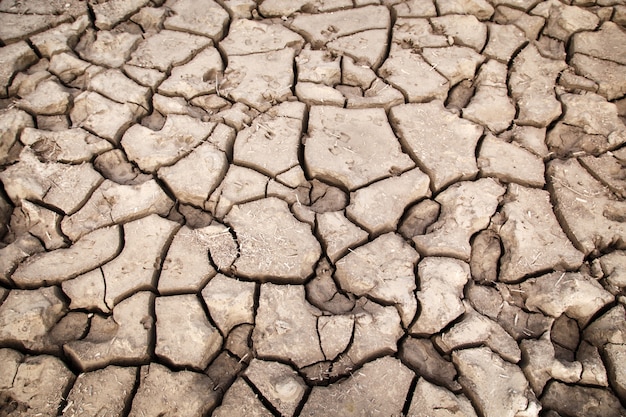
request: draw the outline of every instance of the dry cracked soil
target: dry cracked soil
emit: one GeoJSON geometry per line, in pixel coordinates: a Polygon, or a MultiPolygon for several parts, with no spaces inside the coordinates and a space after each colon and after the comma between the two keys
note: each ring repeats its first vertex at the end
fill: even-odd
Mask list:
{"type": "Polygon", "coordinates": [[[625,417],[626,397],[626,0],[0,0],[0,416],[142,416],[625,417]]]}

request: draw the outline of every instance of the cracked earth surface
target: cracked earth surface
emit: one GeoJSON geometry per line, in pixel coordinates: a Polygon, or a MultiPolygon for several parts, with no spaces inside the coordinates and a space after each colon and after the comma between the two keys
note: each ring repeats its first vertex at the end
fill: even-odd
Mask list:
{"type": "Polygon", "coordinates": [[[0,416],[450,416],[517,417],[626,416],[626,1],[620,0],[107,0],[0,0],[0,416]]]}

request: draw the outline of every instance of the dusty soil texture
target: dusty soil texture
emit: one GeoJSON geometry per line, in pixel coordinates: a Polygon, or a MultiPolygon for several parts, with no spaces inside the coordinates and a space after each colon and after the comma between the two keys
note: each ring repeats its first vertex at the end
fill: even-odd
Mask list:
{"type": "Polygon", "coordinates": [[[626,417],[626,0],[0,0],[0,416],[131,417],[233,416],[626,417]]]}

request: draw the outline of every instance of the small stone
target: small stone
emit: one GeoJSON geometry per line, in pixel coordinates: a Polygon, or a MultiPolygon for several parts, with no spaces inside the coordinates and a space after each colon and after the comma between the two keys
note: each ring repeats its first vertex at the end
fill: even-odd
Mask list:
{"type": "Polygon", "coordinates": [[[57,350],[48,338],[48,334],[56,323],[65,315],[67,308],[62,293],[58,287],[44,287],[34,290],[12,290],[0,306],[0,340],[3,345],[16,345],[29,351],[52,352],[57,350]]]}
{"type": "Polygon", "coordinates": [[[404,325],[408,326],[414,318],[417,308],[417,304],[413,293],[416,288],[414,271],[419,255],[399,236],[394,233],[386,233],[373,241],[351,252],[336,263],[335,278],[343,290],[360,296],[368,295],[387,303],[396,305],[400,313],[404,325]]]}
{"type": "Polygon", "coordinates": [[[450,354],[453,351],[460,348],[475,347],[484,345],[488,347],[494,352],[500,355],[503,359],[513,363],[519,362],[521,358],[521,352],[515,340],[496,322],[476,312],[466,302],[465,307],[465,314],[461,320],[448,330],[436,338],[435,344],[446,354],[450,354]]]}
{"type": "Polygon", "coordinates": [[[415,236],[413,240],[417,249],[421,254],[431,256],[448,256],[457,258],[469,262],[471,255],[470,239],[477,232],[487,227],[504,193],[505,189],[493,180],[484,178],[473,182],[460,182],[451,186],[437,196],[436,201],[441,204],[441,213],[438,221],[427,228],[427,234],[415,236]]]}
{"type": "Polygon", "coordinates": [[[351,204],[346,208],[346,213],[349,218],[372,234],[376,235],[395,230],[399,220],[407,206],[422,198],[430,196],[430,181],[428,176],[418,169],[414,169],[395,177],[384,179],[352,193],[351,204]]]}
{"type": "Polygon", "coordinates": [[[238,133],[233,148],[233,163],[256,170],[273,178],[299,164],[298,154],[300,147],[300,141],[306,109],[305,104],[293,102],[286,102],[276,106],[254,119],[251,125],[238,133]]]}
{"type": "Polygon", "coordinates": [[[530,389],[522,371],[518,366],[505,361],[487,347],[480,347],[455,351],[451,356],[460,373],[459,381],[470,399],[477,409],[480,415],[487,417],[512,417],[520,415],[538,416],[541,406],[530,389]]]}
{"type": "Polygon", "coordinates": [[[64,345],[65,354],[84,372],[102,368],[114,363],[123,363],[127,365],[137,365],[148,363],[150,359],[150,344],[153,322],[151,313],[154,297],[150,292],[145,291],[136,293],[115,306],[111,317],[94,316],[91,321],[88,335],[83,339],[70,342],[64,345]]]}
{"type": "Polygon", "coordinates": [[[152,363],[142,367],[137,391],[133,399],[129,417],[141,417],[145,415],[155,415],[162,414],[167,415],[178,414],[193,417],[199,417],[204,416],[217,405],[220,396],[215,392],[211,379],[206,375],[185,370],[177,372],[170,370],[164,366],[156,363],[152,363]],[[156,397],[155,393],[160,393],[156,397]]]}
{"type": "Polygon", "coordinates": [[[131,59],[126,63],[142,68],[147,68],[156,69],[162,72],[166,72],[174,66],[179,65],[187,61],[200,50],[211,44],[211,40],[205,37],[183,32],[168,30],[163,30],[158,33],[148,37],[138,45],[137,49],[131,54],[131,59]]]}
{"type": "Polygon", "coordinates": [[[488,134],[482,142],[477,162],[483,176],[494,176],[502,182],[515,182],[528,187],[542,187],[545,183],[543,160],[537,157],[530,152],[514,144],[506,142],[488,134]]]}
{"type": "Polygon", "coordinates": [[[81,58],[94,64],[114,68],[120,68],[129,58],[131,53],[136,47],[142,39],[141,35],[126,32],[114,31],[100,30],[93,33],[88,30],[83,37],[84,43],[79,44],[75,49],[81,58]]]}
{"type": "Polygon", "coordinates": [[[584,328],[595,315],[599,311],[605,307],[614,300],[613,296],[602,288],[600,284],[592,278],[580,273],[564,273],[554,272],[539,277],[529,279],[520,284],[526,307],[529,311],[541,312],[545,314],[556,318],[565,313],[570,317],[578,321],[580,327],[584,328]]]}
{"type": "Polygon", "coordinates": [[[444,388],[433,384],[421,378],[415,387],[409,411],[410,414],[417,415],[449,417],[459,417],[463,416],[470,417],[476,417],[476,413],[470,401],[463,395],[456,396],[444,388]]]}
{"type": "Polygon", "coordinates": [[[75,242],[71,247],[59,249],[39,254],[34,254],[21,263],[10,278],[19,286],[23,288],[31,288],[50,285],[55,285],[98,267],[106,263],[117,256],[122,246],[120,228],[115,226],[98,229],[85,235],[75,242]]]}
{"type": "MultiPolygon", "coordinates": [[[[436,33],[445,35],[453,38],[455,44],[471,48],[480,53],[485,45],[487,38],[487,26],[481,22],[473,15],[446,15],[430,19],[436,33]]],[[[486,4],[483,0],[479,0],[481,3],[486,4]]]]}
{"type": "Polygon", "coordinates": [[[161,266],[161,260],[169,243],[180,226],[176,223],[162,218],[156,214],[152,214],[146,217],[124,224],[124,247],[117,257],[102,267],[106,288],[105,303],[111,307],[137,291],[150,290],[155,289],[158,272],[161,266]]]}
{"type": "Polygon", "coordinates": [[[574,159],[569,159],[565,161],[555,160],[549,163],[547,169],[549,189],[555,202],[555,211],[561,220],[576,246],[586,254],[603,250],[614,245],[621,247],[626,239],[626,227],[623,216],[624,209],[623,202],[616,200],[612,194],[574,159]]]}
{"type": "Polygon", "coordinates": [[[534,44],[529,44],[515,58],[508,83],[511,90],[511,95],[519,107],[519,112],[516,123],[520,125],[529,125],[537,127],[546,127],[554,120],[561,115],[561,104],[554,95],[554,87],[558,74],[567,67],[565,62],[542,57],[534,44]]]}
{"type": "Polygon", "coordinates": [[[306,391],[306,385],[300,376],[290,366],[277,362],[263,361],[256,359],[252,359],[244,374],[249,380],[272,405],[282,415],[289,416],[293,416],[306,391]]]}
{"type": "Polygon", "coordinates": [[[441,385],[454,392],[459,392],[461,387],[456,380],[457,372],[452,362],[443,358],[429,339],[421,339],[409,337],[401,342],[399,353],[399,358],[409,367],[422,377],[439,385],[441,385]]]}
{"type": "Polygon", "coordinates": [[[155,302],[156,328],[156,341],[155,354],[162,359],[175,366],[201,370],[205,369],[221,348],[223,339],[220,333],[210,323],[196,295],[184,294],[157,298],[155,302]]]}
{"type": "Polygon", "coordinates": [[[57,131],[49,131],[27,127],[21,132],[20,141],[34,150],[38,158],[46,162],[58,162],[72,164],[78,164],[91,161],[96,156],[112,149],[111,143],[88,132],[80,128],[69,129],[57,131]]]}
{"type": "Polygon", "coordinates": [[[416,103],[427,102],[431,100],[444,100],[447,96],[450,85],[448,80],[440,74],[418,54],[414,54],[411,50],[395,48],[391,50],[390,54],[378,71],[381,76],[386,82],[402,92],[409,103],[416,103]]]}
{"type": "Polygon", "coordinates": [[[7,90],[16,73],[29,67],[38,60],[37,56],[27,43],[23,41],[0,47],[0,97],[4,98],[8,96],[8,92],[7,90]]]}
{"type": "Polygon", "coordinates": [[[344,186],[350,190],[354,190],[373,181],[391,176],[394,172],[402,172],[414,166],[413,161],[402,150],[388,122],[384,109],[344,109],[328,106],[313,106],[309,114],[309,135],[306,139],[304,150],[305,167],[310,177],[344,186]]]}
{"type": "Polygon", "coordinates": [[[219,93],[235,101],[240,102],[256,109],[261,112],[265,112],[274,104],[285,101],[292,95],[292,87],[294,83],[294,64],[295,51],[289,47],[281,50],[245,55],[235,55],[229,56],[228,65],[224,73],[224,80],[220,83],[219,93]]]}
{"type": "Polygon", "coordinates": [[[252,335],[253,345],[259,358],[279,358],[293,363],[300,368],[325,359],[321,348],[317,331],[317,320],[321,312],[306,302],[304,287],[295,285],[280,285],[265,283],[261,287],[255,322],[255,327],[252,335]]]}
{"type": "Polygon", "coordinates": [[[115,366],[111,365],[103,369],[81,374],[77,378],[67,398],[67,405],[63,410],[63,417],[76,417],[86,415],[97,415],[101,413],[119,414],[123,412],[127,404],[131,399],[131,395],[136,382],[137,368],[115,366]]]}
{"type": "Polygon", "coordinates": [[[626,66],[626,52],[620,46],[626,42],[626,35],[619,25],[609,21],[602,23],[599,30],[594,32],[588,31],[577,33],[572,36],[570,50],[573,53],[582,53],[597,58],[616,62],[626,66]]]}
{"type": "Polygon", "coordinates": [[[390,110],[390,121],[398,133],[401,143],[414,160],[419,161],[421,167],[431,178],[433,191],[436,192],[456,181],[472,179],[478,171],[475,155],[475,147],[483,131],[481,127],[471,122],[462,119],[453,113],[445,109],[442,101],[435,100],[424,104],[409,104],[397,106],[390,110]],[[450,149],[456,150],[451,153],[450,149]]]}
{"type": "Polygon", "coordinates": [[[576,386],[578,385],[571,386],[567,384],[555,381],[548,385],[542,398],[542,403],[545,408],[555,410],[561,415],[583,415],[587,417],[620,417],[626,413],[626,409],[621,405],[619,400],[609,390],[590,387],[576,386]],[[562,400],[567,398],[567,402],[562,400]]]}
{"type": "Polygon", "coordinates": [[[93,5],[92,9],[95,16],[95,24],[98,29],[107,30],[111,28],[132,15],[138,10],[147,4],[149,0],[132,0],[128,1],[124,0],[112,0],[105,3],[97,3],[93,5]]]}
{"type": "Polygon", "coordinates": [[[216,276],[212,278],[202,291],[202,296],[208,308],[211,317],[218,327],[223,335],[228,335],[233,328],[241,324],[254,324],[254,300],[256,289],[256,285],[251,282],[240,281],[218,273],[216,276]]]}
{"type": "Polygon", "coordinates": [[[300,415],[305,416],[331,415],[356,416],[365,415],[372,410],[377,410],[382,415],[401,415],[404,404],[414,373],[403,365],[399,360],[389,357],[383,357],[366,364],[355,373],[351,378],[332,384],[327,387],[314,387],[300,415]],[[394,383],[390,385],[385,383],[389,378],[393,378],[394,383]],[[362,400],[367,397],[367,401],[362,400]]]}
{"type": "Polygon", "coordinates": [[[199,121],[189,116],[177,115],[169,115],[162,129],[158,131],[154,131],[141,125],[136,124],[127,130],[122,139],[121,143],[129,159],[137,163],[143,171],[155,171],[164,166],[171,165],[189,153],[201,143],[211,132],[216,124],[199,121]]]}
{"type": "Polygon", "coordinates": [[[42,355],[40,356],[28,356],[20,362],[10,386],[2,390],[2,394],[8,403],[3,404],[3,410],[9,415],[24,416],[28,415],[57,416],[67,391],[74,381],[75,376],[60,359],[52,356],[42,355]]]}
{"type": "Polygon", "coordinates": [[[499,278],[500,282],[517,282],[527,275],[552,269],[571,270],[577,269],[582,263],[584,255],[574,247],[561,228],[557,219],[552,213],[552,208],[548,192],[542,190],[526,188],[515,184],[511,184],[506,195],[503,213],[506,219],[500,230],[500,236],[502,240],[504,249],[504,255],[500,262],[501,268],[499,278]]]}
{"type": "Polygon", "coordinates": [[[419,284],[420,288],[416,294],[421,308],[417,318],[410,328],[410,334],[429,336],[437,333],[466,311],[461,300],[463,293],[463,288],[470,278],[469,266],[460,260],[449,258],[427,257],[422,260],[418,266],[419,284]]]}
{"type": "Polygon", "coordinates": [[[229,417],[235,415],[243,415],[251,417],[271,417],[274,415],[264,407],[263,403],[259,400],[258,396],[242,378],[238,378],[228,390],[225,395],[220,406],[211,414],[215,417],[229,417]]]}
{"type": "Polygon", "coordinates": [[[70,112],[70,116],[73,126],[77,127],[81,127],[95,134],[108,140],[115,145],[119,144],[120,139],[126,130],[128,128],[142,116],[147,112],[144,108],[136,104],[128,102],[121,104],[106,98],[96,92],[86,91],[77,96],[74,100],[74,106],[70,112]]]}

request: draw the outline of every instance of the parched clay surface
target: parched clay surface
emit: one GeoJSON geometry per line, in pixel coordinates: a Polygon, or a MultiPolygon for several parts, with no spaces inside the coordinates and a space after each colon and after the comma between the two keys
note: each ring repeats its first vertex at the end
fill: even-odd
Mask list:
{"type": "Polygon", "coordinates": [[[617,0],[0,0],[0,416],[127,417],[162,416],[625,417],[626,407],[626,2],[617,0]]]}

